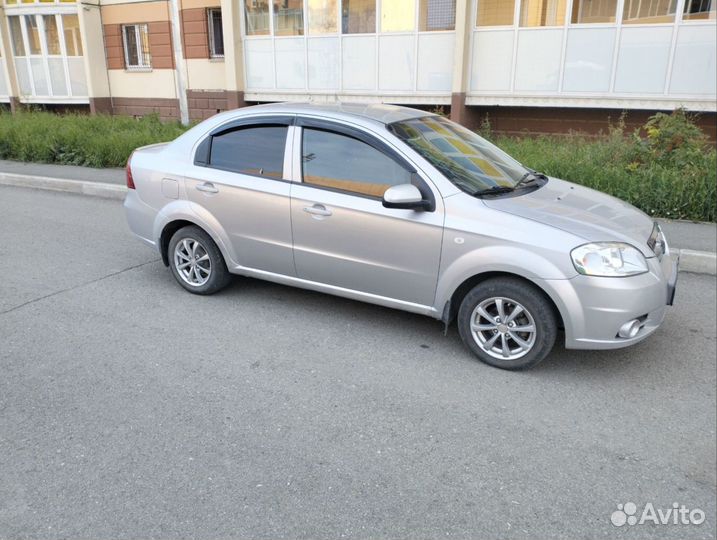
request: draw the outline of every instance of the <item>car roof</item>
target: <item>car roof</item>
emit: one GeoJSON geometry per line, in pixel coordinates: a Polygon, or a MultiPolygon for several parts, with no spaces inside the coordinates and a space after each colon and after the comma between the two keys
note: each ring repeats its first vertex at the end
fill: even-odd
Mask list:
{"type": "Polygon", "coordinates": [[[371,120],[385,124],[428,116],[436,116],[432,113],[417,109],[395,105],[374,103],[370,104],[364,103],[315,103],[307,102],[301,103],[291,102],[258,105],[241,110],[243,111],[261,112],[285,114],[317,114],[339,118],[353,117],[371,120]]]}

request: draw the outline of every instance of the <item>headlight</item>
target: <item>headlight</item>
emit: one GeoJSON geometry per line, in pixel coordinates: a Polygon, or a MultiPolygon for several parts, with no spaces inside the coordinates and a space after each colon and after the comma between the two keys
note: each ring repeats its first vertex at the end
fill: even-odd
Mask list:
{"type": "Polygon", "coordinates": [[[609,277],[624,277],[644,273],[648,271],[646,260],[640,251],[629,244],[606,242],[604,243],[594,243],[583,245],[572,250],[571,255],[576,270],[582,275],[609,277]]]}

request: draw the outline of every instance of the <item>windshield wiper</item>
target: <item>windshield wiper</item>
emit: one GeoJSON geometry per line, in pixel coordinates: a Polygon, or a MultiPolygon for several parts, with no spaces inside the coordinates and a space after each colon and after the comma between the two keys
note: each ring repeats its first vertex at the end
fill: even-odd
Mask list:
{"type": "Polygon", "coordinates": [[[492,186],[491,188],[475,191],[470,195],[477,196],[492,195],[496,195],[508,193],[513,192],[515,188],[511,187],[503,186],[492,186]]]}

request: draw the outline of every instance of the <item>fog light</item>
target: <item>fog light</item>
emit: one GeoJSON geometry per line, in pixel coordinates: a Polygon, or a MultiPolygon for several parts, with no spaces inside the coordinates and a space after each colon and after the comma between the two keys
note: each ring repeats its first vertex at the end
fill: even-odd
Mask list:
{"type": "Polygon", "coordinates": [[[633,320],[629,321],[621,326],[617,335],[622,338],[634,338],[638,333],[641,327],[641,322],[638,318],[633,320]]]}

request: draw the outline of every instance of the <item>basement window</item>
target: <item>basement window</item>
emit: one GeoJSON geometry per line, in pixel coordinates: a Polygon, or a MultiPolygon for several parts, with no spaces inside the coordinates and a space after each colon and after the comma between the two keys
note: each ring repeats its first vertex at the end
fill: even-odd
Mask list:
{"type": "Polygon", "coordinates": [[[146,70],[151,68],[151,57],[149,47],[148,24],[133,24],[131,25],[123,25],[122,29],[125,63],[126,70],[146,70]]]}
{"type": "Polygon", "coordinates": [[[209,45],[210,58],[224,58],[223,28],[222,23],[222,14],[220,8],[211,8],[207,10],[209,45]]]}

